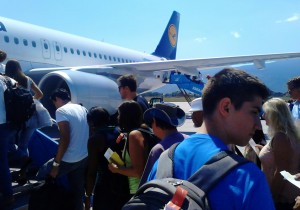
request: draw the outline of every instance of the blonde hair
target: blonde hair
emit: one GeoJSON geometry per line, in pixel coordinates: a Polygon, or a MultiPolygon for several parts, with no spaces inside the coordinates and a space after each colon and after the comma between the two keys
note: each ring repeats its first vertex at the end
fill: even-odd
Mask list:
{"type": "Polygon", "coordinates": [[[279,98],[271,98],[263,104],[263,109],[267,116],[269,123],[268,133],[272,139],[276,133],[281,132],[285,133],[290,140],[294,140],[296,141],[291,141],[291,144],[298,143],[300,143],[300,138],[299,132],[298,132],[293,119],[291,113],[287,104],[283,99],[279,98]]]}

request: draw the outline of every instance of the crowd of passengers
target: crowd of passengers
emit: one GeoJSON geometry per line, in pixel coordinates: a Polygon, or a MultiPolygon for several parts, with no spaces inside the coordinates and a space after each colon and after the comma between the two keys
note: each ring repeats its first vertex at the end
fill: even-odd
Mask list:
{"type": "MultiPolygon", "coordinates": [[[[72,102],[69,92],[64,89],[55,89],[51,96],[51,100],[56,108],[55,119],[59,128],[60,138],[57,152],[54,158],[43,165],[37,174],[37,178],[42,180],[48,177],[58,180],[63,177],[67,179],[67,188],[72,195],[73,209],[79,210],[98,209],[120,209],[137,191],[144,184],[156,178],[157,166],[157,161],[162,153],[175,143],[179,143],[174,154],[174,177],[186,180],[193,174],[214,155],[223,150],[230,150],[251,160],[247,164],[240,165],[228,173],[208,194],[208,199],[211,209],[300,209],[300,189],[284,179],[280,172],[286,171],[293,175],[300,172],[300,137],[299,133],[300,117],[300,77],[293,78],[287,82],[288,92],[294,101],[290,106],[283,99],[270,97],[268,88],[258,79],[239,69],[226,68],[209,78],[203,90],[202,97],[194,100],[190,103],[194,126],[198,129],[196,133],[189,136],[178,131],[178,127],[184,124],[187,115],[182,109],[173,103],[162,102],[149,107],[146,99],[137,93],[137,85],[136,78],[132,75],[121,76],[118,81],[120,95],[123,100],[116,113],[109,113],[105,108],[97,106],[88,110],[83,106],[72,102]],[[262,130],[261,117],[265,120],[268,130],[268,140],[262,130]],[[150,144],[154,139],[151,135],[152,131],[159,141],[154,146],[150,144]],[[108,149],[116,153],[120,160],[110,157],[108,149]],[[237,146],[246,146],[243,155],[237,146]]],[[[0,103],[1,114],[0,119],[0,187],[1,209],[5,209],[14,202],[7,156],[10,142],[14,133],[6,124],[3,94],[6,88],[0,77],[0,88],[1,92],[0,103]]],[[[40,99],[43,95],[33,81],[28,88],[32,87],[35,93],[33,97],[40,99]]],[[[12,61],[16,66],[18,74],[23,75],[20,67],[16,61],[12,61]]],[[[11,76],[18,85],[23,85],[22,81],[18,81],[16,76],[11,76]]],[[[27,146],[22,160],[26,161],[28,157],[27,146]]],[[[8,74],[10,66],[7,62],[6,69],[8,74]]],[[[26,77],[26,85],[31,79],[26,77]]],[[[294,179],[300,179],[300,175],[296,175],[294,179]]]]}

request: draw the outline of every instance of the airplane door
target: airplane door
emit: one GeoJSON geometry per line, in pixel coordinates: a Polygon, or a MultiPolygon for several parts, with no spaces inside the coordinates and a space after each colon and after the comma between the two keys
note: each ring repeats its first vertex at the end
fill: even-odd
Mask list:
{"type": "Polygon", "coordinates": [[[54,50],[54,56],[56,60],[61,60],[62,58],[62,51],[61,44],[55,41],[53,42],[54,50]]]}
{"type": "Polygon", "coordinates": [[[45,39],[41,39],[42,49],[42,53],[44,58],[49,59],[51,58],[51,51],[49,41],[45,39]]]}

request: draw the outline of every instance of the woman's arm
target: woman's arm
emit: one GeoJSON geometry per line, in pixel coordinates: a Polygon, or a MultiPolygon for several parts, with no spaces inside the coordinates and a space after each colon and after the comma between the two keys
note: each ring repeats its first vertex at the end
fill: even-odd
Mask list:
{"type": "Polygon", "coordinates": [[[33,98],[38,100],[42,98],[43,97],[43,93],[38,87],[34,81],[30,78],[29,78],[31,81],[31,89],[34,93],[34,94],[33,98]]]}
{"type": "Polygon", "coordinates": [[[119,167],[113,164],[109,164],[109,169],[114,173],[118,173],[127,176],[132,177],[136,177],[140,178],[142,175],[145,165],[146,162],[144,152],[145,154],[144,143],[144,139],[142,133],[139,131],[135,130],[131,132],[130,133],[128,138],[129,144],[129,152],[132,165],[131,167],[127,168],[123,167],[119,167]]]}

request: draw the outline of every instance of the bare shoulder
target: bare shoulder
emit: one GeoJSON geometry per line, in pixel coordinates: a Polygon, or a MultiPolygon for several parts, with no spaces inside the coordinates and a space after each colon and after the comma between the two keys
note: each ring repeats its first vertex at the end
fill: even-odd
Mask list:
{"type": "Polygon", "coordinates": [[[144,138],[141,131],[137,130],[134,130],[129,133],[129,137],[130,141],[131,139],[135,141],[139,141],[144,139],[144,138]]]}

